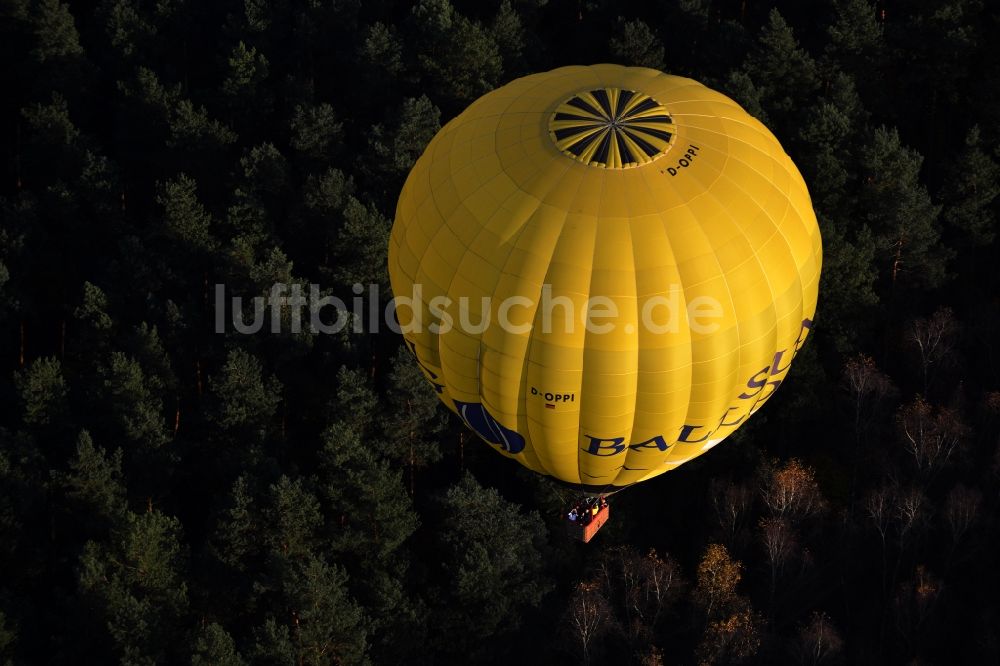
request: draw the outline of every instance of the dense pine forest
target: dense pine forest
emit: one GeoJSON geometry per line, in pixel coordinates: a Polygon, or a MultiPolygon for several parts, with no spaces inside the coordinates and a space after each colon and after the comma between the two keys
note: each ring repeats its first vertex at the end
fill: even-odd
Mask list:
{"type": "Polygon", "coordinates": [[[1000,658],[1000,280],[997,276],[1000,178],[1000,12],[990,0],[494,0],[108,1],[4,0],[0,27],[2,160],[0,179],[0,663],[387,664],[999,664],[1000,658]],[[641,65],[694,78],[733,97],[774,132],[806,178],[823,234],[824,266],[815,329],[780,393],[724,445],[675,471],[613,496],[613,520],[587,546],[566,538],[562,515],[574,494],[498,455],[441,406],[397,333],[351,326],[338,333],[216,331],[215,284],[241,297],[267,296],[274,283],[313,285],[350,303],[354,283],[376,283],[387,300],[386,251],[396,200],[407,173],[437,129],[482,94],[526,73],[597,61],[641,65]]]}

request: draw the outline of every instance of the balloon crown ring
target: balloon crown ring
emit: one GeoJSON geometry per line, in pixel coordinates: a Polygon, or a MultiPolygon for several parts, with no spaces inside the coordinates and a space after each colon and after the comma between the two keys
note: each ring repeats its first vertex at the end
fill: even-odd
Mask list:
{"type": "Polygon", "coordinates": [[[602,88],[579,92],[558,106],[552,116],[549,125],[549,133],[559,150],[568,156],[590,166],[619,169],[646,165],[669,151],[675,128],[672,117],[664,106],[648,95],[632,90],[616,88],[602,88]]]}

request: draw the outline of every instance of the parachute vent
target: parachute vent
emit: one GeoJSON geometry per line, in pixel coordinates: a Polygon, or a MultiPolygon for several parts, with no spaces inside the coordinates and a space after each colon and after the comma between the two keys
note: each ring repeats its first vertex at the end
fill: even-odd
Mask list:
{"type": "Polygon", "coordinates": [[[562,103],[555,111],[550,122],[550,135],[558,148],[565,154],[585,164],[603,168],[629,168],[649,163],[668,151],[674,134],[673,120],[665,107],[649,96],[635,91],[616,88],[604,88],[579,93],[562,103]]]}

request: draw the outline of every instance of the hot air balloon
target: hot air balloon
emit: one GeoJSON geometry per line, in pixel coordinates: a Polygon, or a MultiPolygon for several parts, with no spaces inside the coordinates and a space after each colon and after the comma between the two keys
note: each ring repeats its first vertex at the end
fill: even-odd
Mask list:
{"type": "Polygon", "coordinates": [[[777,391],[811,328],[816,305],[822,253],[820,234],[804,179],[771,132],[729,98],[693,80],[645,68],[599,65],[565,67],[520,78],[481,97],[437,133],[409,174],[399,198],[389,246],[389,273],[405,341],[444,404],[501,454],[577,489],[601,496],[674,469],[718,444],[756,412],[777,391]]]}

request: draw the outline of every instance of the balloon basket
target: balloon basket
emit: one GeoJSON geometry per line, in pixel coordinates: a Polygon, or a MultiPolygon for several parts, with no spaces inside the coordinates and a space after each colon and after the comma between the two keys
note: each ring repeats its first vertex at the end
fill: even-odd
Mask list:
{"type": "Polygon", "coordinates": [[[574,521],[567,521],[567,532],[569,536],[584,543],[588,543],[608,520],[610,515],[610,506],[605,506],[594,516],[589,524],[584,525],[580,520],[574,521]]]}

